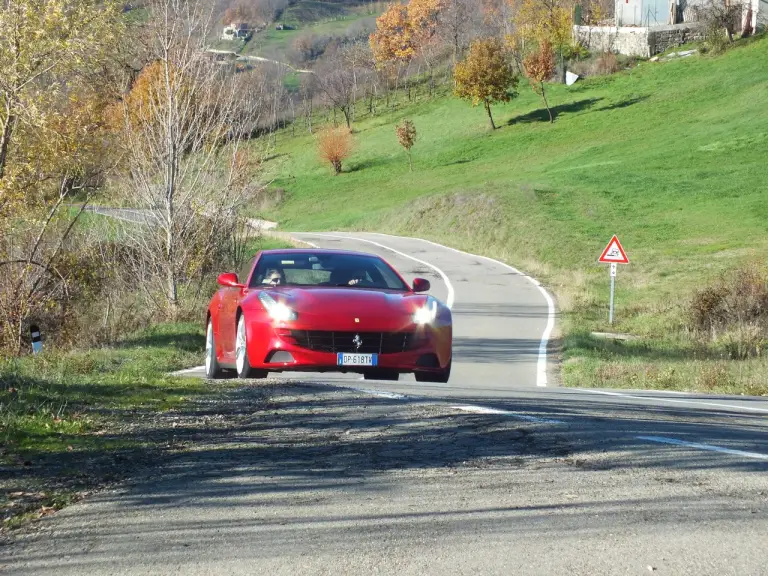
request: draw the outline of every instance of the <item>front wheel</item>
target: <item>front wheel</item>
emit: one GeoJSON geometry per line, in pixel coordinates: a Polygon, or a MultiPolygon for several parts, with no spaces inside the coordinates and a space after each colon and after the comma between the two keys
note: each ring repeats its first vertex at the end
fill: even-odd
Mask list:
{"type": "Polygon", "coordinates": [[[447,383],[449,380],[451,372],[452,358],[445,369],[439,372],[415,372],[414,376],[417,382],[434,383],[447,383]]]}
{"type": "Polygon", "coordinates": [[[239,379],[262,379],[268,377],[268,371],[255,369],[252,368],[248,357],[247,344],[246,327],[244,315],[241,314],[237,324],[236,341],[236,368],[239,379]]]}
{"type": "Polygon", "coordinates": [[[205,352],[205,373],[207,379],[217,379],[223,377],[223,370],[219,364],[216,352],[216,345],[214,332],[212,322],[212,320],[209,320],[207,326],[205,352]]]}

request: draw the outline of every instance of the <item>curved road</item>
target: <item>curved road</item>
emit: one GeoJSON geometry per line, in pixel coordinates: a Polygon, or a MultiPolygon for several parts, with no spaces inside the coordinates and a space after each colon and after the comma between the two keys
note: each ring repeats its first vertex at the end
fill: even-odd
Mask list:
{"type": "MultiPolygon", "coordinates": [[[[7,564],[14,573],[77,574],[580,574],[765,574],[768,563],[768,403],[766,399],[639,391],[565,389],[557,386],[551,347],[555,317],[551,299],[536,282],[504,264],[420,240],[367,233],[301,233],[292,236],[315,246],[362,250],[383,255],[410,280],[419,275],[432,281],[434,295],[451,305],[454,315],[454,367],[449,384],[417,384],[410,375],[397,382],[363,382],[358,375],[300,375],[271,378],[277,385],[287,379],[304,397],[273,405],[278,419],[289,404],[312,418],[286,421],[284,430],[323,438],[309,453],[310,440],[282,443],[276,452],[256,450],[256,434],[280,436],[281,426],[259,424],[261,415],[231,433],[252,449],[225,460],[209,460],[202,446],[198,459],[175,464],[164,476],[115,497],[106,496],[67,509],[51,522],[48,534],[11,551],[7,564]]],[[[203,374],[200,368],[184,371],[189,375],[203,374]]]]}

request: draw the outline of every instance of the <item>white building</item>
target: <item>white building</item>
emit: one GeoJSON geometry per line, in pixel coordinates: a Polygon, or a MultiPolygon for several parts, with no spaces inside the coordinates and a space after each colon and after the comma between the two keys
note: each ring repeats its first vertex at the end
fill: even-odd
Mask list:
{"type": "MultiPolygon", "coordinates": [[[[611,52],[647,58],[679,45],[700,40],[704,37],[698,23],[701,8],[705,6],[712,0],[615,0],[614,26],[590,26],[578,25],[574,26],[574,38],[592,51],[611,52]]],[[[739,34],[746,30],[753,32],[765,30],[768,26],[768,0],[733,0],[744,3],[744,8],[739,22],[734,22],[734,33],[739,34]]],[[[728,2],[732,0],[715,0],[728,2]]]]}
{"type": "Polygon", "coordinates": [[[238,22],[234,22],[224,27],[221,37],[222,40],[248,40],[252,34],[252,30],[246,23],[238,22]]]}
{"type": "MultiPolygon", "coordinates": [[[[699,9],[707,5],[710,0],[615,0],[615,22],[617,27],[637,26],[642,27],[649,27],[697,22],[699,9]]],[[[768,0],[733,0],[745,5],[741,21],[737,27],[737,32],[741,32],[745,27],[749,27],[754,31],[768,25],[768,0]]],[[[731,0],[721,0],[727,3],[731,0]]]]}

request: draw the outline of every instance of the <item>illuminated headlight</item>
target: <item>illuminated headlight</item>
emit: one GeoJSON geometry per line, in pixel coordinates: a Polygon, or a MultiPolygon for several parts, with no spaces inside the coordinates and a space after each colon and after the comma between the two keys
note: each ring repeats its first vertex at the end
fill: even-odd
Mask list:
{"type": "Polygon", "coordinates": [[[430,324],[436,319],[438,309],[437,302],[432,296],[428,296],[424,307],[417,309],[413,316],[413,321],[417,324],[421,325],[430,324]]]}
{"type": "Polygon", "coordinates": [[[273,320],[278,321],[291,321],[297,319],[297,313],[285,304],[276,300],[266,292],[261,292],[259,295],[259,299],[265,309],[273,320]]]}

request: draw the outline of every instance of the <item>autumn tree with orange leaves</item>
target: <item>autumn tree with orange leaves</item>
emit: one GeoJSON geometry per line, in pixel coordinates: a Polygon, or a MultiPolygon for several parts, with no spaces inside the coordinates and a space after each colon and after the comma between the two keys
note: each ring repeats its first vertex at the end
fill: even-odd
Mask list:
{"type": "Polygon", "coordinates": [[[380,66],[395,62],[407,62],[414,58],[419,50],[436,35],[439,15],[442,7],[442,0],[412,0],[406,5],[399,2],[388,5],[387,9],[376,21],[376,31],[372,33],[369,40],[376,63],[380,66]]]}
{"type": "Polygon", "coordinates": [[[532,48],[548,43],[556,54],[560,67],[561,81],[565,82],[566,58],[567,54],[573,42],[573,19],[572,15],[574,0],[507,0],[513,13],[514,32],[507,36],[508,46],[517,52],[524,55],[532,48]]]}
{"type": "Polygon", "coordinates": [[[542,97],[545,106],[549,115],[550,123],[554,121],[552,113],[547,101],[544,83],[550,79],[556,72],[555,57],[551,44],[546,40],[542,42],[537,51],[530,54],[524,59],[523,65],[533,90],[542,97]]]}
{"type": "Polygon", "coordinates": [[[455,94],[462,99],[471,100],[473,107],[482,103],[486,111],[492,129],[496,128],[493,118],[491,107],[495,102],[508,102],[517,95],[515,89],[518,83],[518,78],[510,64],[507,60],[503,43],[497,38],[478,39],[473,42],[466,58],[457,64],[455,72],[455,94]]]}

